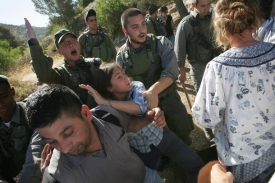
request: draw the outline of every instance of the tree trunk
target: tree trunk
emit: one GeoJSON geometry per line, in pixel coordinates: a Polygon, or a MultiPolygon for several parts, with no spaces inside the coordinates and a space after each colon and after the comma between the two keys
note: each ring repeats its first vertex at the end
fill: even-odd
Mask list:
{"type": "Polygon", "coordinates": [[[185,6],[183,2],[183,0],[174,0],[175,3],[177,8],[180,15],[180,17],[181,19],[189,14],[189,12],[188,12],[186,7],[185,6]]]}

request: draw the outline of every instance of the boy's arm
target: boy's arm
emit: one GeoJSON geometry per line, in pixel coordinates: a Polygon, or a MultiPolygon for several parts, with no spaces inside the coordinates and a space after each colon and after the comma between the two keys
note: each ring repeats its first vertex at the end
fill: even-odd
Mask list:
{"type": "Polygon", "coordinates": [[[30,50],[31,59],[32,59],[31,63],[34,70],[37,76],[38,80],[38,81],[50,84],[50,83],[61,84],[62,84],[62,80],[60,75],[56,70],[52,68],[53,66],[53,59],[50,57],[45,56],[43,52],[42,47],[40,46],[33,28],[27,19],[25,17],[25,25],[28,37],[28,43],[30,50]]]}

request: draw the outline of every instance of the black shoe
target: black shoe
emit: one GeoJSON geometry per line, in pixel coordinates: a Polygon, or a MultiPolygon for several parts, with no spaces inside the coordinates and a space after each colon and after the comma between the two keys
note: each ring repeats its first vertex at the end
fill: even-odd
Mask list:
{"type": "Polygon", "coordinates": [[[162,171],[163,171],[169,160],[169,157],[162,155],[158,160],[156,164],[156,170],[161,172],[162,171]]]}
{"type": "Polygon", "coordinates": [[[215,137],[213,133],[211,128],[204,128],[203,131],[204,129],[205,136],[208,140],[214,142],[214,139],[215,137]]]}

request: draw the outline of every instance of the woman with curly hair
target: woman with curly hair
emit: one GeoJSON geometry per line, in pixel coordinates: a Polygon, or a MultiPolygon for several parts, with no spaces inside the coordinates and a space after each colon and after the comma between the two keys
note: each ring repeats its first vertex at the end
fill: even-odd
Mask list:
{"type": "Polygon", "coordinates": [[[270,174],[274,172],[275,168],[275,122],[275,44],[260,42],[254,39],[252,35],[256,33],[260,25],[260,14],[258,0],[219,0],[216,5],[213,19],[213,23],[217,45],[221,47],[226,51],[207,64],[202,83],[196,97],[192,111],[199,125],[209,128],[215,128],[215,142],[217,147],[218,155],[221,164],[225,165],[228,171],[232,172],[234,176],[234,182],[266,182],[270,174]]]}

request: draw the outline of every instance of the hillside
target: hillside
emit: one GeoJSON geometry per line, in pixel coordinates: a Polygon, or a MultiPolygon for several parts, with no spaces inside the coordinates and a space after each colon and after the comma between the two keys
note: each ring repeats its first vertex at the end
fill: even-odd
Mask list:
{"type": "MultiPolygon", "coordinates": [[[[1,25],[9,29],[10,31],[15,37],[20,39],[21,40],[26,40],[26,32],[25,25],[23,25],[17,26],[19,25],[4,24],[0,23],[0,25],[1,25]]],[[[42,39],[46,36],[47,28],[45,27],[34,27],[36,26],[33,27],[35,32],[38,39],[42,39]]]]}

